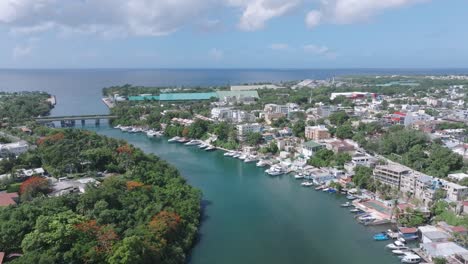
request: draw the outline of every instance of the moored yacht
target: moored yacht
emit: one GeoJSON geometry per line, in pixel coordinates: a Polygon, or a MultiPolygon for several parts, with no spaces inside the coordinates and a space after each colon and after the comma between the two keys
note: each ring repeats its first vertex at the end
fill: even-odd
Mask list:
{"type": "Polygon", "coordinates": [[[267,165],[267,163],[263,160],[259,160],[256,164],[257,167],[263,167],[267,165]]]}
{"type": "Polygon", "coordinates": [[[181,139],[179,138],[181,137],[176,136],[168,140],[168,142],[175,142],[181,139]]]}
{"type": "Polygon", "coordinates": [[[185,143],[189,142],[189,139],[182,137],[183,138],[179,138],[179,140],[176,140],[180,143],[185,143]]]}
{"type": "Polygon", "coordinates": [[[352,205],[353,204],[349,202],[345,202],[347,203],[341,204],[341,207],[351,207],[352,205]]]}
{"type": "Polygon", "coordinates": [[[190,140],[190,141],[185,143],[185,145],[189,146],[200,145],[202,142],[199,140],[190,140]]]}
{"type": "Polygon", "coordinates": [[[300,173],[296,175],[294,175],[295,180],[296,179],[303,179],[304,177],[304,175],[300,173]]]}
{"type": "Polygon", "coordinates": [[[204,150],[207,151],[212,151],[216,150],[216,147],[211,145],[210,145],[204,150]]]}

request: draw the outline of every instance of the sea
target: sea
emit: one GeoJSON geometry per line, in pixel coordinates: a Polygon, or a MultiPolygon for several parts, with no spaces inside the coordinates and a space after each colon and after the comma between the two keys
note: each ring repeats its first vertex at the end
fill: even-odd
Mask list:
{"type": "MultiPolygon", "coordinates": [[[[187,182],[203,192],[203,217],[198,239],[188,259],[189,264],[247,264],[251,263],[280,264],[288,263],[341,264],[391,264],[400,263],[400,259],[384,248],[387,242],[374,242],[372,236],[377,232],[382,231],[382,227],[368,227],[358,224],[350,210],[339,206],[347,200],[342,195],[330,194],[301,186],[299,181],[288,175],[272,177],[265,174],[263,169],[236,159],[225,157],[221,151],[209,152],[175,143],[168,143],[166,138],[151,139],[142,134],[127,134],[101,123],[100,128],[88,123],[84,128],[111,137],[123,139],[149,153],[154,153],[178,168],[187,182]]],[[[56,96],[57,104],[51,115],[67,115],[108,113],[108,109],[101,101],[103,87],[127,84],[149,86],[214,86],[260,82],[276,82],[309,79],[325,79],[344,75],[425,74],[429,75],[444,74],[468,74],[468,70],[456,69],[445,70],[437,69],[320,69],[302,70],[287,69],[281,70],[257,69],[202,70],[186,69],[89,69],[85,70],[0,70],[0,91],[45,91],[56,96]]]]}

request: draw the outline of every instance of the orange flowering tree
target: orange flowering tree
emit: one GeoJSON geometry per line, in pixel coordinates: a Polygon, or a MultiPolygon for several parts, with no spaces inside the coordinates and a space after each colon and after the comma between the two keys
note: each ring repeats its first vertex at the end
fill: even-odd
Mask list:
{"type": "Polygon", "coordinates": [[[47,194],[49,191],[49,184],[48,180],[42,177],[38,176],[32,176],[27,180],[22,183],[20,187],[20,194],[22,199],[25,200],[30,200],[40,194],[47,194]]]}

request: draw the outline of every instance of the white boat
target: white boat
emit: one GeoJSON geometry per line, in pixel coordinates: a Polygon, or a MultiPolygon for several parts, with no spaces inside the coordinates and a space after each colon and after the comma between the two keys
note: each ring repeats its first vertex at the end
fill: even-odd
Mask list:
{"type": "Polygon", "coordinates": [[[286,173],[281,167],[277,166],[275,166],[271,167],[272,168],[266,170],[265,172],[270,175],[273,176],[281,175],[286,173]]]}
{"type": "Polygon", "coordinates": [[[254,162],[256,161],[255,157],[251,156],[247,157],[244,161],[245,163],[249,163],[254,162]]]}
{"type": "Polygon", "coordinates": [[[180,143],[185,143],[190,141],[186,138],[181,138],[178,140],[176,140],[180,143]]]}
{"type": "Polygon", "coordinates": [[[181,137],[176,136],[168,140],[168,142],[175,142],[181,139],[179,138],[181,137]]]}
{"type": "Polygon", "coordinates": [[[322,189],[323,192],[327,192],[329,189],[330,188],[326,188],[322,189]]]}
{"type": "Polygon", "coordinates": [[[235,152],[231,151],[227,152],[226,152],[222,155],[229,157],[231,157],[235,155],[235,152]]]}
{"type": "Polygon", "coordinates": [[[301,185],[305,187],[309,187],[314,185],[313,184],[312,182],[304,181],[306,182],[302,182],[301,185]]]}
{"type": "Polygon", "coordinates": [[[247,156],[246,154],[243,154],[238,157],[238,158],[242,160],[244,160],[248,157],[247,156]]]}
{"type": "Polygon", "coordinates": [[[259,160],[256,164],[257,167],[263,167],[267,165],[267,163],[263,160],[259,160]]]}
{"type": "Polygon", "coordinates": [[[185,145],[189,146],[200,145],[202,142],[199,140],[190,140],[190,141],[185,143],[185,145]]]}
{"type": "Polygon", "coordinates": [[[358,197],[356,197],[352,195],[347,195],[346,199],[347,198],[349,200],[353,200],[357,198],[358,197]]]}
{"type": "Polygon", "coordinates": [[[121,125],[119,123],[118,125],[113,128],[116,129],[120,129],[121,127],[121,125]]]}
{"type": "Polygon", "coordinates": [[[235,158],[239,158],[241,154],[238,152],[237,152],[231,157],[235,158]]]}
{"type": "Polygon", "coordinates": [[[392,250],[392,253],[396,255],[405,255],[410,253],[412,252],[407,249],[398,249],[396,250],[392,250]]]}
{"type": "Polygon", "coordinates": [[[209,145],[203,143],[199,145],[198,148],[203,149],[208,147],[209,145]]]}
{"type": "Polygon", "coordinates": [[[136,127],[132,128],[129,130],[127,131],[130,133],[137,133],[142,132],[142,129],[140,128],[134,128],[136,127]]]}
{"type": "Polygon", "coordinates": [[[208,146],[205,150],[206,151],[212,151],[216,150],[216,147],[214,146],[210,146],[212,145],[208,146]]]}
{"type": "Polygon", "coordinates": [[[421,257],[418,256],[418,255],[411,253],[410,254],[406,254],[402,259],[401,262],[404,263],[417,263],[421,262],[421,257]]]}
{"type": "Polygon", "coordinates": [[[341,204],[341,207],[351,207],[352,205],[353,204],[349,202],[345,202],[347,203],[341,204]]]}
{"type": "Polygon", "coordinates": [[[149,130],[146,132],[146,135],[149,137],[153,137],[160,136],[160,132],[159,131],[149,130]]]}
{"type": "Polygon", "coordinates": [[[321,190],[325,187],[323,186],[319,186],[314,189],[316,190],[321,190]]]}
{"type": "Polygon", "coordinates": [[[127,132],[131,130],[133,128],[129,126],[121,126],[120,129],[122,132],[127,132]]]}
{"type": "Polygon", "coordinates": [[[296,175],[294,175],[294,178],[297,179],[303,179],[304,177],[304,175],[300,174],[296,175]]]}
{"type": "Polygon", "coordinates": [[[386,248],[393,250],[399,250],[408,249],[408,247],[404,246],[406,245],[395,243],[397,242],[399,241],[394,241],[396,242],[386,245],[386,248]]]}

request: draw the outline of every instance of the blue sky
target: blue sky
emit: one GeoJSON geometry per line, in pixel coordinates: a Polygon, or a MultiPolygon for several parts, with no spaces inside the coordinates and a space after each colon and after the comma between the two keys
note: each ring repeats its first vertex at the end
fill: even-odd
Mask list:
{"type": "Polygon", "coordinates": [[[0,0],[0,68],[402,68],[468,68],[468,2],[463,0],[251,0],[18,0],[0,0]]]}

